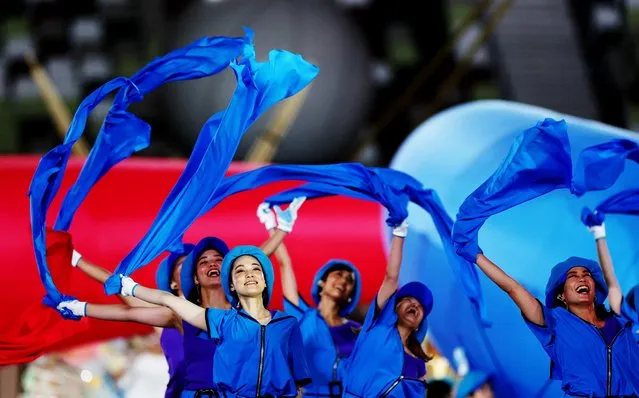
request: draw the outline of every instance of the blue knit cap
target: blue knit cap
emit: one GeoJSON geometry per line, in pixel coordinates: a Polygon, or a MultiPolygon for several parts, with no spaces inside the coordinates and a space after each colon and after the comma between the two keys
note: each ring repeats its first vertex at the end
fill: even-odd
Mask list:
{"type": "Polygon", "coordinates": [[[361,276],[357,268],[350,261],[339,259],[332,259],[319,269],[315,275],[311,291],[312,297],[316,304],[319,304],[320,300],[320,294],[321,290],[319,284],[320,281],[325,279],[328,273],[337,267],[342,266],[350,270],[354,275],[354,284],[353,291],[351,295],[351,301],[344,306],[340,308],[339,315],[343,317],[350,315],[358,305],[361,294],[361,276]]]}

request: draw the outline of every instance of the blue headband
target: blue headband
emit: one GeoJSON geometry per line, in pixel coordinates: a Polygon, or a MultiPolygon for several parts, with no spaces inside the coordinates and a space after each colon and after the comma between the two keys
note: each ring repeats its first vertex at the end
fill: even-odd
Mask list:
{"type": "Polygon", "coordinates": [[[343,266],[350,270],[354,275],[354,286],[353,291],[351,294],[351,301],[340,308],[339,315],[345,317],[352,313],[359,303],[361,292],[361,276],[358,270],[351,262],[340,259],[334,259],[329,261],[319,269],[315,275],[311,291],[312,297],[316,304],[319,304],[320,300],[320,295],[321,289],[319,285],[320,280],[325,280],[328,273],[333,269],[339,266],[343,266]]]}
{"type": "Polygon", "coordinates": [[[595,283],[596,291],[596,303],[603,304],[607,297],[608,293],[608,288],[603,276],[601,269],[598,263],[592,260],[573,256],[564,261],[557,264],[552,268],[551,273],[546,286],[545,305],[550,308],[554,308],[558,305],[556,296],[558,288],[564,284],[566,280],[566,275],[569,270],[575,267],[583,267],[589,270],[595,283]]]}
{"type": "Polygon", "coordinates": [[[489,381],[491,376],[481,371],[469,371],[466,375],[460,382],[457,387],[456,398],[466,398],[489,381]]]}
{"type": "Polygon", "coordinates": [[[251,256],[257,259],[261,266],[265,277],[266,287],[266,295],[264,305],[266,307],[270,301],[272,295],[272,291],[274,283],[274,272],[272,263],[262,250],[254,246],[247,245],[243,246],[238,246],[234,248],[225,256],[222,264],[221,277],[222,285],[224,289],[227,299],[233,307],[237,306],[239,301],[237,295],[232,292],[230,288],[232,282],[231,273],[234,261],[238,258],[245,255],[251,256]]]}
{"type": "Polygon", "coordinates": [[[216,237],[211,236],[201,239],[189,254],[183,263],[180,275],[180,282],[183,294],[187,299],[195,287],[194,276],[198,259],[204,251],[212,249],[217,251],[224,257],[229,252],[229,248],[224,241],[216,237]]]}
{"type": "Polygon", "coordinates": [[[178,259],[183,256],[187,256],[195,247],[193,244],[187,243],[183,245],[181,250],[172,251],[159,265],[156,274],[156,284],[158,289],[169,292],[173,292],[170,286],[175,264],[178,259]]]}
{"type": "Polygon", "coordinates": [[[428,287],[420,282],[413,281],[406,284],[399,289],[396,296],[396,302],[399,302],[402,298],[409,297],[415,298],[422,306],[424,311],[424,317],[418,329],[415,333],[415,335],[420,343],[425,339],[428,327],[427,321],[427,317],[433,309],[433,297],[432,293],[428,287]]]}

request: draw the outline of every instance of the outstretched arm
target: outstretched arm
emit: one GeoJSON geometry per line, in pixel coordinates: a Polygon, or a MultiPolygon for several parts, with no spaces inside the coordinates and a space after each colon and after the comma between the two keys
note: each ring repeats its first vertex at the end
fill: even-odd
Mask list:
{"type": "Polygon", "coordinates": [[[521,285],[485,256],[481,253],[477,255],[476,263],[483,272],[496,284],[505,292],[507,293],[519,308],[527,320],[540,326],[545,326],[545,322],[543,313],[543,309],[540,302],[521,285]]]}
{"type": "Polygon", "coordinates": [[[384,279],[377,295],[377,304],[378,308],[382,308],[393,294],[397,291],[403,251],[404,240],[407,234],[408,226],[407,222],[405,219],[404,222],[393,230],[393,237],[391,243],[389,258],[384,279]]]}
{"type": "Polygon", "coordinates": [[[119,304],[96,304],[77,301],[77,300],[63,302],[58,305],[58,309],[66,308],[72,312],[75,316],[86,316],[97,319],[128,322],[135,322],[156,327],[181,329],[181,325],[178,317],[168,308],[159,306],[151,307],[131,307],[119,304]]]}
{"type": "Polygon", "coordinates": [[[600,225],[596,225],[589,228],[595,238],[599,262],[601,266],[604,278],[608,288],[608,299],[611,310],[616,314],[620,316],[621,310],[621,304],[623,299],[623,295],[617,278],[615,273],[613,264],[607,244],[606,237],[605,226],[603,223],[600,225]]]}
{"type": "MultiPolygon", "coordinates": [[[[98,282],[104,284],[107,279],[113,274],[105,269],[85,259],[81,254],[74,250],[72,257],[72,265],[80,269],[88,276],[98,282]]],[[[131,307],[153,307],[153,305],[137,299],[133,297],[125,297],[120,295],[119,298],[126,304],[131,307]]]]}
{"type": "Polygon", "coordinates": [[[121,277],[122,283],[121,294],[125,296],[134,296],[149,303],[163,306],[169,308],[182,319],[194,326],[206,331],[208,329],[206,324],[205,309],[186,300],[178,297],[170,293],[156,289],[147,288],[138,284],[128,277],[121,277]]]}

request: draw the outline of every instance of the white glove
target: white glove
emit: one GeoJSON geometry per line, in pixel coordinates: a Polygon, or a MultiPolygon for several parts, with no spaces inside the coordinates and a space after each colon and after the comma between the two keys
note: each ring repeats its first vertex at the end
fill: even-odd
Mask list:
{"type": "Polygon", "coordinates": [[[72,256],[71,263],[73,267],[77,267],[78,263],[82,257],[82,255],[78,252],[75,250],[73,250],[72,256]]]}
{"type": "Polygon", "coordinates": [[[297,218],[297,213],[299,209],[306,199],[306,197],[296,197],[290,204],[286,210],[282,210],[279,206],[275,206],[274,209],[277,218],[278,228],[283,231],[290,233],[297,218]]]}
{"type": "Polygon", "coordinates": [[[134,290],[139,284],[137,283],[129,277],[120,274],[122,288],[120,294],[123,296],[134,296],[134,290]]]}
{"type": "Polygon", "coordinates": [[[61,310],[65,308],[69,310],[76,316],[82,317],[86,316],[86,307],[87,303],[76,300],[70,301],[64,301],[59,303],[57,307],[58,310],[61,310]]]}
{"type": "Polygon", "coordinates": [[[269,231],[275,228],[277,224],[275,214],[272,212],[268,203],[263,203],[258,206],[257,211],[257,216],[260,221],[265,227],[269,231]]]}
{"type": "Polygon", "coordinates": [[[394,236],[405,238],[407,236],[408,230],[408,223],[406,219],[401,223],[401,224],[393,229],[392,232],[394,236]]]}
{"type": "Polygon", "coordinates": [[[606,237],[605,224],[605,223],[600,224],[602,225],[596,225],[588,228],[589,230],[593,235],[595,240],[598,240],[606,237]]]}

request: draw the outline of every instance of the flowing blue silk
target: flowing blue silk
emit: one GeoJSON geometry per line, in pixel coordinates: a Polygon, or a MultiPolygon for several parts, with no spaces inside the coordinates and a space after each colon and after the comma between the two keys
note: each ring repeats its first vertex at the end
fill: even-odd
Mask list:
{"type": "Polygon", "coordinates": [[[164,84],[177,81],[198,79],[216,74],[228,67],[230,63],[243,54],[246,47],[251,45],[253,34],[249,29],[245,29],[246,37],[231,38],[223,37],[203,38],[183,48],[178,49],[149,63],[129,79],[131,83],[118,92],[102,126],[95,143],[76,181],[65,196],[55,227],[56,230],[68,230],[74,215],[90,190],[114,165],[129,157],[134,153],[147,148],[150,142],[150,126],[126,110],[131,104],[142,100],[143,96],[164,84]]]}
{"type": "MultiPolygon", "coordinates": [[[[100,131],[97,139],[77,180],[65,197],[55,226],[56,230],[68,230],[75,212],[94,184],[113,166],[133,153],[147,147],[150,139],[150,125],[125,110],[130,104],[141,100],[145,94],[165,83],[173,81],[199,78],[217,73],[227,67],[236,58],[244,54],[251,45],[253,33],[246,28],[246,38],[203,38],[189,45],[154,60],[129,79],[121,77],[112,80],[97,89],[82,101],[76,112],[63,142],[42,157],[35,172],[29,189],[33,246],[40,277],[47,293],[43,303],[55,308],[59,302],[74,298],[59,293],[46,264],[46,243],[45,230],[46,216],[51,203],[58,191],[74,144],[82,136],[90,113],[97,106],[112,92],[119,89],[100,131]]],[[[61,312],[65,318],[74,318],[61,312]]]]}
{"type": "Polygon", "coordinates": [[[214,195],[231,161],[243,135],[253,122],[272,105],[299,92],[313,80],[318,73],[318,68],[304,60],[300,55],[281,50],[271,50],[268,62],[256,62],[254,52],[246,52],[240,61],[230,64],[237,79],[237,87],[227,109],[213,116],[205,123],[184,171],[169,194],[149,230],[142,239],[117,267],[113,276],[105,282],[105,291],[109,294],[114,294],[120,291],[120,274],[128,275],[148,263],[180,238],[206,207],[210,197],[214,195]]]}
{"type": "Polygon", "coordinates": [[[639,215],[639,189],[628,189],[630,190],[621,191],[605,200],[596,207],[594,212],[587,208],[582,209],[581,219],[584,224],[589,227],[602,224],[606,214],[616,214],[639,215]]]}
{"type": "MultiPolygon", "coordinates": [[[[453,225],[453,220],[445,209],[439,197],[435,191],[430,189],[424,189],[420,183],[408,174],[396,170],[383,168],[370,168],[370,172],[377,176],[386,188],[397,195],[396,201],[401,202],[406,198],[426,211],[431,217],[440,238],[450,266],[461,283],[465,293],[469,298],[478,312],[482,323],[486,326],[490,325],[485,307],[483,303],[478,274],[474,264],[456,255],[453,246],[451,237],[453,225]]],[[[289,203],[296,197],[304,196],[308,199],[316,199],[329,196],[340,195],[365,200],[379,202],[377,198],[363,187],[354,188],[349,186],[345,186],[340,182],[331,182],[329,178],[328,182],[310,182],[301,186],[287,190],[267,198],[265,202],[274,205],[289,203]]],[[[392,227],[398,224],[391,224],[387,221],[388,225],[392,227]]],[[[333,174],[332,170],[329,176],[333,174]]],[[[389,208],[385,203],[385,207],[389,208]]]]}
{"type": "Polygon", "coordinates": [[[453,229],[453,244],[457,253],[469,261],[474,262],[477,254],[481,253],[478,243],[478,231],[489,217],[555,190],[565,188],[575,195],[580,196],[587,192],[606,189],[614,184],[624,170],[626,159],[639,162],[639,153],[637,144],[631,141],[618,139],[586,148],[579,154],[573,174],[570,146],[565,121],[555,121],[551,119],[546,119],[518,136],[506,158],[495,172],[463,202],[459,209],[453,229]]]}

